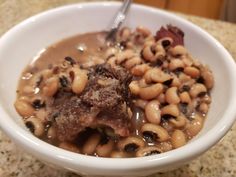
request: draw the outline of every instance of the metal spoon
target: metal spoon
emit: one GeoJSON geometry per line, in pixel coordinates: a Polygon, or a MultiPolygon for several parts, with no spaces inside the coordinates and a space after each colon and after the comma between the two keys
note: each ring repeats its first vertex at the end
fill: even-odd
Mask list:
{"type": "MultiPolygon", "coordinates": [[[[132,0],[124,0],[122,4],[122,5],[119,10],[115,16],[113,21],[107,32],[97,36],[97,40],[98,40],[100,44],[98,47],[98,48],[102,48],[105,46],[110,46],[115,44],[116,40],[116,34],[118,30],[124,21],[128,12],[130,6],[132,2],[132,0]]],[[[85,44],[81,43],[76,46],[76,47],[78,51],[82,52],[86,51],[87,47],[85,44]]]]}
{"type": "Polygon", "coordinates": [[[110,28],[110,30],[109,30],[107,35],[106,36],[106,42],[110,44],[110,43],[113,44],[115,42],[116,34],[121,25],[124,21],[128,12],[130,6],[132,2],[132,0],[124,0],[122,5],[118,12],[117,13],[114,19],[113,23],[110,28]]]}

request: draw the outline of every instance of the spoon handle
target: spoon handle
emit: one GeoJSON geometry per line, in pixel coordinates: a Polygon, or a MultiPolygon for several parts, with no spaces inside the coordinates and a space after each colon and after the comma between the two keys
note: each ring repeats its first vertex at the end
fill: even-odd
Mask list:
{"type": "Polygon", "coordinates": [[[124,0],[122,5],[118,12],[117,13],[114,20],[112,25],[106,37],[107,42],[109,40],[114,40],[115,36],[116,33],[123,22],[124,21],[130,6],[132,2],[132,0],[124,0]]]}

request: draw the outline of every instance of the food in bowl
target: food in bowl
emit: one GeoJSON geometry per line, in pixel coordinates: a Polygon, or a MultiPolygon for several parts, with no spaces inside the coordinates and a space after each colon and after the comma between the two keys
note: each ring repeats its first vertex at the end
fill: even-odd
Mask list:
{"type": "Polygon", "coordinates": [[[62,148],[79,153],[103,157],[139,157],[162,153],[183,146],[201,130],[211,102],[210,92],[214,84],[213,74],[209,68],[193,58],[184,47],[184,34],[179,28],[169,25],[167,27],[163,27],[154,35],[146,28],[140,26],[134,31],[126,27],[120,30],[117,35],[115,44],[104,45],[105,32],[97,32],[84,34],[65,39],[49,47],[27,66],[23,72],[18,86],[15,107],[18,113],[22,116],[26,126],[38,137],[47,142],[62,148]]]}

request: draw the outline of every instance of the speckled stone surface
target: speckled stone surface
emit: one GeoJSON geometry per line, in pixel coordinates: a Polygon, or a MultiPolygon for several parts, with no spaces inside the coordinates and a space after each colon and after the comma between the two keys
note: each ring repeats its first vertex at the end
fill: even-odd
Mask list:
{"type": "MultiPolygon", "coordinates": [[[[151,176],[154,177],[236,177],[236,123],[232,128],[220,142],[207,152],[190,163],[178,169],[164,173],[159,173],[151,176]]],[[[0,177],[76,177],[79,176],[67,171],[55,169],[42,163],[30,155],[25,153],[23,149],[19,149],[6,135],[0,131],[0,177]]],[[[0,36],[13,26],[28,17],[48,9],[70,3],[81,2],[78,0],[0,0],[0,36]]],[[[222,43],[225,47],[232,55],[236,60],[236,24],[232,24],[219,21],[215,21],[202,18],[177,14],[201,27],[207,31],[222,43]]]]}

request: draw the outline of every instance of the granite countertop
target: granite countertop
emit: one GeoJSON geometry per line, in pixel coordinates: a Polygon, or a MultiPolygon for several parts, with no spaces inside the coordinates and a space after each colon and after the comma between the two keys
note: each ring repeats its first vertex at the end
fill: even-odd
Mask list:
{"type": "MultiPolygon", "coordinates": [[[[152,176],[153,177],[236,177],[236,171],[236,123],[232,128],[220,142],[211,149],[201,156],[184,166],[175,170],[164,173],[159,173],[152,176]]],[[[17,147],[6,135],[0,131],[0,177],[76,177],[77,175],[67,171],[56,169],[46,165],[41,162],[17,147]]],[[[72,3],[79,2],[81,0],[6,0],[0,0],[0,36],[10,28],[28,17],[50,8],[72,3]]],[[[182,14],[177,14],[201,27],[207,31],[222,43],[236,60],[236,24],[234,24],[191,16],[187,16],[182,14]]]]}

